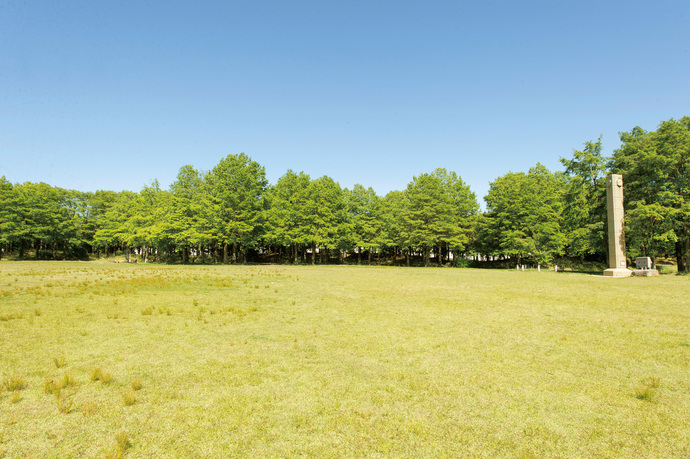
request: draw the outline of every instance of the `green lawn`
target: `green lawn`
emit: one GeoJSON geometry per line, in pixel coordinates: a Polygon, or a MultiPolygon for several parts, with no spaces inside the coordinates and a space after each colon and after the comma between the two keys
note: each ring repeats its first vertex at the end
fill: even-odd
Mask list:
{"type": "Polygon", "coordinates": [[[64,262],[0,262],[0,457],[133,457],[473,457],[593,457],[689,457],[690,453],[690,278],[677,276],[619,279],[565,273],[428,268],[244,266],[173,266],[64,262]]]}

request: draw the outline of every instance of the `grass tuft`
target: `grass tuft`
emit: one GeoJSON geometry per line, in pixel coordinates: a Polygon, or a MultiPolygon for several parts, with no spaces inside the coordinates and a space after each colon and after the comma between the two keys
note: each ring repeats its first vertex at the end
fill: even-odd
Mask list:
{"type": "Polygon", "coordinates": [[[90,375],[90,380],[95,382],[100,380],[102,375],[103,371],[100,367],[96,367],[91,370],[90,375]]]}
{"type": "Polygon", "coordinates": [[[59,395],[61,390],[61,387],[55,381],[51,379],[49,380],[47,379],[44,383],[44,391],[46,394],[53,395],[59,395]]]}
{"type": "Polygon", "coordinates": [[[131,406],[135,404],[137,399],[134,391],[129,391],[122,394],[124,406],[131,406]]]}
{"type": "Polygon", "coordinates": [[[25,314],[17,313],[11,313],[7,314],[4,314],[0,315],[0,321],[7,321],[17,319],[22,319],[24,315],[25,314]]]}
{"type": "Polygon", "coordinates": [[[99,381],[103,384],[107,384],[111,383],[113,378],[111,373],[103,371],[99,366],[91,370],[90,377],[91,381],[99,381]]]}
{"type": "Polygon", "coordinates": [[[65,356],[58,356],[53,358],[53,361],[57,369],[63,368],[66,364],[66,360],[65,356]]]}
{"type": "Polygon", "coordinates": [[[137,391],[141,390],[143,386],[142,383],[141,379],[139,377],[135,377],[131,384],[131,388],[135,391],[137,391]]]}
{"type": "Polygon", "coordinates": [[[641,386],[638,387],[635,392],[635,396],[637,399],[650,402],[655,400],[656,396],[656,391],[660,386],[660,378],[656,377],[650,377],[641,381],[641,386]]]}
{"type": "Polygon", "coordinates": [[[57,405],[59,412],[63,414],[67,414],[70,412],[73,405],[73,400],[69,397],[62,394],[57,395],[56,400],[57,405]]]}
{"type": "Polygon", "coordinates": [[[118,459],[122,457],[128,449],[132,447],[129,435],[126,432],[122,431],[115,435],[115,444],[109,450],[104,453],[104,459],[118,459]]]}
{"type": "Polygon", "coordinates": [[[76,386],[76,381],[74,377],[67,373],[65,373],[62,378],[60,382],[60,386],[61,388],[72,387],[76,386]]]}
{"type": "Polygon", "coordinates": [[[16,377],[10,377],[4,380],[3,386],[6,390],[10,392],[15,391],[19,391],[25,389],[27,386],[27,382],[23,377],[19,377],[15,376],[16,377]]]}
{"type": "Polygon", "coordinates": [[[95,412],[97,408],[97,404],[92,400],[87,400],[82,403],[80,410],[84,417],[87,417],[95,413],[95,412]]]}

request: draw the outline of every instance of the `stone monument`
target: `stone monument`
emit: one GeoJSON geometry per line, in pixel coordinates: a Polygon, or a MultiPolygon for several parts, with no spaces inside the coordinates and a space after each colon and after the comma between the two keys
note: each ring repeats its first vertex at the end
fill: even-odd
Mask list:
{"type": "Polygon", "coordinates": [[[625,245],[624,220],[623,195],[623,189],[622,176],[617,174],[612,174],[607,179],[607,206],[608,228],[608,253],[609,268],[604,271],[604,276],[617,277],[629,277],[632,273],[627,268],[625,245]]]}
{"type": "Polygon", "coordinates": [[[648,277],[659,276],[659,271],[652,266],[652,262],[650,257],[636,257],[636,268],[633,272],[634,276],[648,277]]]}

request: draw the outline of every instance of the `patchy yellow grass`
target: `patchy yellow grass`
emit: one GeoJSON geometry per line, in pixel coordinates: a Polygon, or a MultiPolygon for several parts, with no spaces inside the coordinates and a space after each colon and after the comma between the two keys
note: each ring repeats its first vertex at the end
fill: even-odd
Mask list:
{"type": "Polygon", "coordinates": [[[690,449],[690,281],[683,277],[612,279],[575,274],[445,269],[263,266],[259,267],[116,265],[92,263],[0,262],[0,456],[73,457],[176,457],[189,456],[318,457],[601,456],[688,457],[690,449]]]}

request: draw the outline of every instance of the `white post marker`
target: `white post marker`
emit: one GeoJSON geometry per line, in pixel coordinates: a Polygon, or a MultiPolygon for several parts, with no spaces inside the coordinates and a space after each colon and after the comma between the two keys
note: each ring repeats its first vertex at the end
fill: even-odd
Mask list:
{"type": "Polygon", "coordinates": [[[540,266],[538,263],[538,272],[540,272],[540,266]]]}

